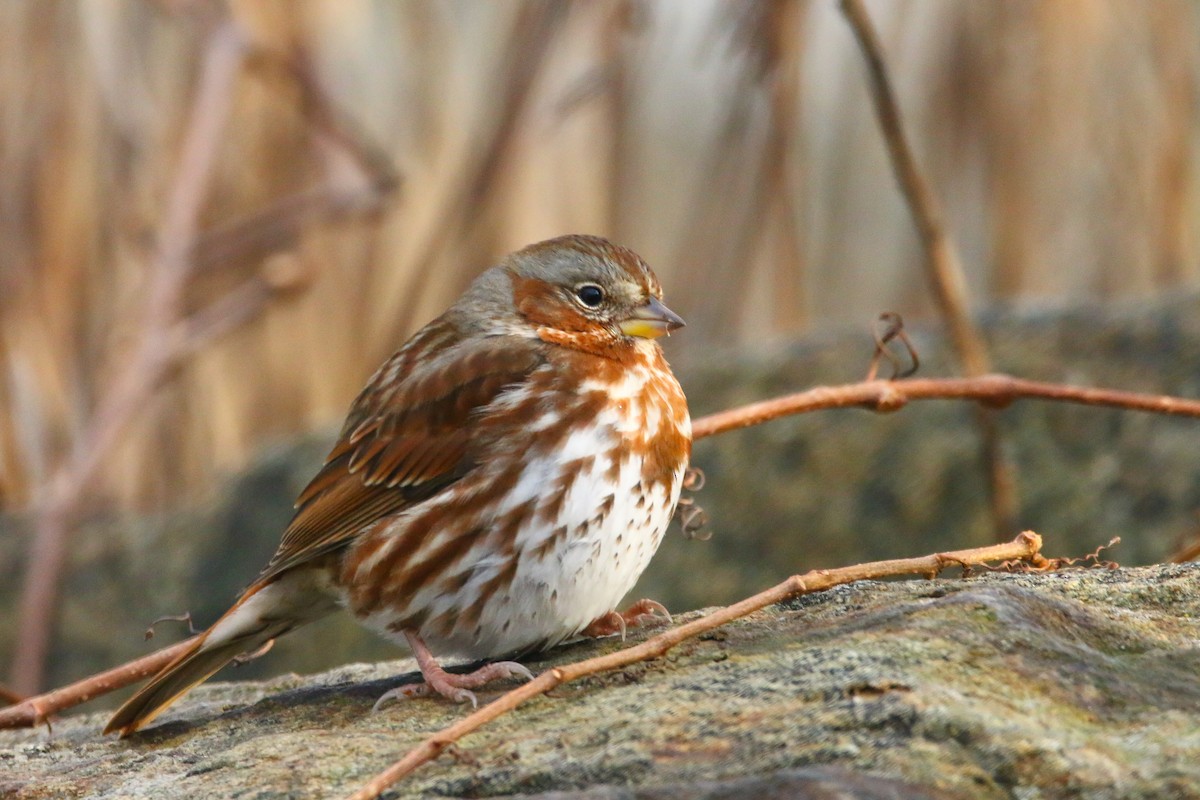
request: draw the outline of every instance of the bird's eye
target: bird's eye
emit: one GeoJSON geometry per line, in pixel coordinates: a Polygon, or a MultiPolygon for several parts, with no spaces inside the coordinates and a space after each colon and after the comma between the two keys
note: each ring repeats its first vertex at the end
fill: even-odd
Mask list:
{"type": "Polygon", "coordinates": [[[604,292],[602,288],[598,286],[590,284],[586,284],[577,288],[575,293],[580,302],[584,305],[590,308],[596,308],[604,301],[604,292]]]}

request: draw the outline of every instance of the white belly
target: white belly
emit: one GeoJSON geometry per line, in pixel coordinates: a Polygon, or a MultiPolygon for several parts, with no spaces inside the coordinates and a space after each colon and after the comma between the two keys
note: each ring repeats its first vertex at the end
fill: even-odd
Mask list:
{"type": "MultiPolygon", "coordinates": [[[[580,473],[562,501],[558,513],[550,521],[537,512],[519,530],[513,549],[499,548],[489,537],[482,537],[461,560],[472,567],[470,578],[453,592],[436,583],[417,592],[406,605],[404,615],[420,612],[430,621],[417,631],[435,653],[480,658],[549,646],[573,636],[597,618],[613,610],[642,574],[660,544],[678,498],[684,470],[680,469],[671,485],[641,486],[641,462],[627,457],[616,471],[607,457],[597,456],[590,469],[580,473]],[[487,586],[509,566],[516,555],[515,575],[487,596],[475,614],[468,614],[487,586]],[[465,620],[447,630],[446,620],[465,620]]],[[[563,461],[588,444],[586,435],[576,434],[563,451],[532,461],[497,517],[527,502],[538,501],[539,512],[554,496],[546,492],[563,461]]],[[[403,640],[393,626],[400,615],[388,607],[368,616],[363,622],[392,639],[403,640]]]]}

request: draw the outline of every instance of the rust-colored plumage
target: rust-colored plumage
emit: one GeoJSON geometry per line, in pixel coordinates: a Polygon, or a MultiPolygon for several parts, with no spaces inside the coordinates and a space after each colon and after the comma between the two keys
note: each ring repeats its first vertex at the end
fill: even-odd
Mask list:
{"type": "Polygon", "coordinates": [[[343,605],[361,622],[411,645],[427,683],[404,692],[432,691],[457,700],[475,700],[469,689],[499,677],[529,674],[520,664],[498,661],[468,675],[447,675],[431,653],[487,658],[544,648],[584,632],[623,622],[612,610],[653,556],[673,511],[690,454],[691,428],[684,397],[655,340],[683,323],[662,304],[658,281],[638,255],[597,237],[567,236],[526,247],[481,275],[453,306],[419,332],[378,370],[358,397],[325,464],[297,500],[297,512],[262,574],[192,648],[161,671],[116,713],[105,729],[127,735],[145,725],[174,700],[239,655],[343,605]]]}

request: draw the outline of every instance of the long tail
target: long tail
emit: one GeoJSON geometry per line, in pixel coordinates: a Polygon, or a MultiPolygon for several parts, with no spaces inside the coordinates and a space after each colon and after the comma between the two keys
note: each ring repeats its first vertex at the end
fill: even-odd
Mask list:
{"type": "Polygon", "coordinates": [[[104,729],[105,734],[116,732],[123,738],[133,733],[150,722],[184,694],[242,654],[253,652],[272,640],[299,626],[323,616],[335,607],[330,599],[309,592],[285,575],[279,580],[251,586],[224,615],[198,638],[195,644],[168,664],[132,697],[117,710],[104,729]]]}

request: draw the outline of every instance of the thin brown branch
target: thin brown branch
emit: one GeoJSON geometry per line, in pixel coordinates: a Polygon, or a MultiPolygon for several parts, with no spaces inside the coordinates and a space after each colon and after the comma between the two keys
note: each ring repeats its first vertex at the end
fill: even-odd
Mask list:
{"type": "Polygon", "coordinates": [[[180,313],[183,295],[191,271],[189,255],[193,245],[200,213],[208,188],[244,51],[243,39],[234,23],[227,20],[216,25],[210,33],[198,85],[181,151],[180,163],[164,215],[140,343],[132,359],[103,399],[70,457],[55,472],[40,503],[20,605],[18,631],[11,677],[16,692],[34,693],[41,684],[58,605],[59,588],[67,558],[69,537],[74,516],[110,451],[150,395],[170,373],[176,359],[175,338],[169,335],[180,313]]]}
{"type": "Polygon", "coordinates": [[[902,121],[883,54],[882,44],[860,0],[842,0],[841,7],[854,33],[865,59],[876,112],[898,183],[911,211],[927,254],[926,269],[939,307],[950,328],[953,343],[968,375],[980,375],[989,371],[989,359],[981,337],[972,324],[967,309],[965,283],[961,261],[947,231],[938,199],[918,166],[904,132],[902,121]]]}
{"type": "Polygon", "coordinates": [[[883,312],[877,321],[883,325],[883,330],[874,330],[875,350],[870,362],[865,380],[870,381],[875,380],[878,374],[878,368],[882,360],[887,360],[892,368],[892,373],[887,380],[894,380],[909,377],[919,371],[920,363],[918,352],[905,331],[902,316],[894,312],[883,312]],[[908,359],[908,365],[902,368],[900,360],[890,349],[891,343],[897,339],[904,348],[908,359]]]}
{"type": "Polygon", "coordinates": [[[0,729],[32,727],[47,721],[52,715],[136,682],[156,673],[192,643],[191,638],[143,657],[44,694],[26,699],[8,708],[0,709],[0,729]]]}
{"type": "Polygon", "coordinates": [[[786,416],[834,408],[863,407],[879,412],[897,411],[912,400],[949,399],[974,400],[989,408],[1002,408],[1019,399],[1041,399],[1170,415],[1200,418],[1200,400],[1105,389],[1079,387],[1021,379],[1000,373],[972,378],[931,379],[912,379],[900,381],[873,381],[829,387],[821,387],[708,415],[693,421],[693,438],[698,439],[763,423],[786,416]]]}
{"type": "Polygon", "coordinates": [[[263,209],[203,233],[197,239],[192,256],[197,269],[268,254],[293,245],[303,225],[316,219],[335,219],[348,214],[370,211],[381,207],[385,199],[399,189],[404,181],[387,153],[321,86],[307,57],[257,46],[248,55],[250,74],[264,80],[270,78],[285,81],[299,90],[304,118],[319,142],[327,144],[348,155],[363,174],[353,187],[328,176],[322,185],[284,196],[263,209]]]}
{"type": "MultiPolygon", "coordinates": [[[[905,135],[900,112],[884,58],[882,44],[861,0],[842,0],[841,7],[863,53],[876,113],[897,181],[911,211],[926,254],[926,273],[942,316],[949,328],[952,342],[968,377],[982,376],[990,370],[990,362],[983,338],[970,319],[963,267],[955,245],[948,231],[938,199],[918,165],[905,135]]],[[[1018,502],[1012,471],[1004,455],[1000,434],[992,412],[980,408],[978,416],[982,445],[981,457],[988,472],[994,524],[1000,538],[1009,535],[1016,517],[1018,502]]]]}
{"type": "Polygon", "coordinates": [[[228,264],[237,260],[264,257],[273,252],[293,246],[303,226],[314,219],[336,217],[345,203],[343,190],[330,186],[322,186],[315,189],[299,191],[276,200],[267,207],[230,222],[218,226],[202,234],[195,245],[193,257],[198,270],[228,264]]]}
{"type": "Polygon", "coordinates": [[[1004,438],[1001,434],[996,414],[992,409],[976,408],[976,420],[980,433],[980,462],[986,473],[995,539],[1001,540],[1011,532],[1016,525],[1019,512],[1019,502],[1014,467],[1006,452],[1004,438]]]}
{"type": "Polygon", "coordinates": [[[403,177],[387,152],[365,129],[354,116],[345,110],[322,85],[315,73],[311,59],[306,57],[289,59],[285,57],[282,61],[301,90],[305,117],[315,133],[338,151],[350,155],[369,183],[368,192],[356,191],[341,196],[342,206],[349,207],[375,204],[400,189],[403,177]]]}
{"type": "Polygon", "coordinates": [[[653,637],[638,645],[601,656],[548,670],[530,682],[503,695],[495,701],[429,737],[394,764],[350,796],[348,800],[368,800],[379,796],[401,779],[435,758],[462,738],[526,702],[570,681],[660,657],[682,642],[791,597],[824,590],[853,581],[911,574],[934,576],[948,566],[972,566],[995,561],[1040,560],[1041,537],[1033,532],[1024,532],[1009,543],[921,557],[867,563],[838,569],[818,570],[795,576],[759,594],[653,637]]]}
{"type": "Polygon", "coordinates": [[[166,622],[181,622],[186,623],[190,634],[195,635],[203,632],[195,627],[190,611],[185,613],[174,615],[165,615],[153,621],[149,626],[144,633],[144,639],[148,640],[154,637],[156,633],[156,627],[160,624],[166,622]]]}

